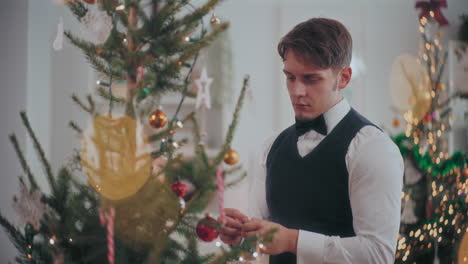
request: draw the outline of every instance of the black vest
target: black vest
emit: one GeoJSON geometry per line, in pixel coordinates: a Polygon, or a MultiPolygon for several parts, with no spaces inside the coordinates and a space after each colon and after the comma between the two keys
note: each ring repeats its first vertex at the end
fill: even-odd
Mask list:
{"type": "MultiPolygon", "coordinates": [[[[330,236],[349,237],[355,236],[353,225],[353,220],[348,189],[348,172],[346,167],[345,158],[350,143],[362,127],[373,124],[352,108],[346,115],[326,137],[316,146],[314,150],[302,158],[299,153],[297,147],[298,136],[294,125],[286,129],[276,138],[267,157],[266,198],[270,216],[270,221],[278,223],[286,227],[314,232],[330,236]]],[[[270,264],[296,264],[296,256],[290,252],[270,257],[270,264]]]]}

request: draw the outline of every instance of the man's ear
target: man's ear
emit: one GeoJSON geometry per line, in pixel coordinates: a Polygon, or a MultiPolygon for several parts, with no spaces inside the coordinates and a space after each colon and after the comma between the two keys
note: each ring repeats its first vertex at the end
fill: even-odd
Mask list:
{"type": "Polygon", "coordinates": [[[352,70],[350,66],[343,68],[339,73],[339,80],[338,87],[339,89],[343,89],[348,85],[351,80],[352,74],[352,70]]]}

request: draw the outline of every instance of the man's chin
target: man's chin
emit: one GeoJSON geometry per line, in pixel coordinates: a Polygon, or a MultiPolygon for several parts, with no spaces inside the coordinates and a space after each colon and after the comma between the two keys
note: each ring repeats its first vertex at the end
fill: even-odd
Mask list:
{"type": "Polygon", "coordinates": [[[295,118],[298,120],[312,120],[316,117],[313,114],[300,112],[295,112],[295,118]]]}

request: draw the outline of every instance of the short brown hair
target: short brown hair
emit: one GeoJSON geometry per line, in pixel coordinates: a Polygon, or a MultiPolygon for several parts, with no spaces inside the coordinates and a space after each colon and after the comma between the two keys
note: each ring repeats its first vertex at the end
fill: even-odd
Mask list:
{"type": "Polygon", "coordinates": [[[278,45],[278,53],[284,60],[289,49],[293,50],[297,55],[302,56],[315,64],[315,65],[324,69],[330,68],[338,68],[350,66],[352,55],[352,38],[349,32],[343,24],[336,20],[323,18],[312,18],[295,26],[293,29],[282,38],[278,45]]]}

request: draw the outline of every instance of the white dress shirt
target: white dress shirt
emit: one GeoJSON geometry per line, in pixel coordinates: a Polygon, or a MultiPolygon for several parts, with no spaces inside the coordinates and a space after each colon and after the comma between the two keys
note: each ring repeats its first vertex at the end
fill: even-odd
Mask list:
{"type": "MultiPolygon", "coordinates": [[[[349,176],[348,189],[353,218],[353,226],[356,236],[345,238],[320,234],[299,229],[297,248],[297,264],[312,263],[316,264],[327,263],[380,264],[393,263],[400,223],[401,195],[404,169],[403,160],[398,148],[388,136],[380,130],[373,126],[364,126],[352,140],[345,158],[346,166],[349,176]]],[[[268,219],[269,213],[266,200],[266,159],[276,136],[267,141],[260,155],[257,167],[249,193],[249,217],[268,219]]],[[[337,104],[324,114],[328,135],[351,109],[347,101],[344,99],[337,104]]],[[[297,147],[301,156],[306,156],[326,137],[312,130],[298,138],[297,147]]],[[[327,177],[326,173],[323,177],[327,177]]]]}

